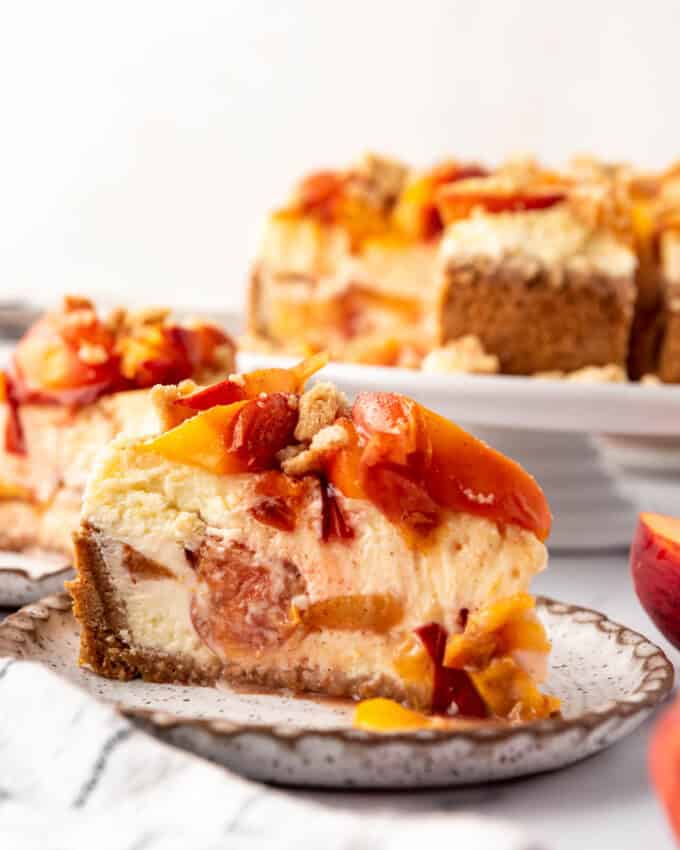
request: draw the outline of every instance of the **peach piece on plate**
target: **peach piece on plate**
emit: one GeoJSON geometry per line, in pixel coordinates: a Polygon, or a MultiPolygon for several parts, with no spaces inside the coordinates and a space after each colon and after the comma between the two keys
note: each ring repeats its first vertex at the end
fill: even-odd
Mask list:
{"type": "Polygon", "coordinates": [[[639,518],[630,553],[630,563],[635,589],[641,604],[664,636],[676,647],[680,649],[680,519],[651,513],[642,513],[639,518]]]}

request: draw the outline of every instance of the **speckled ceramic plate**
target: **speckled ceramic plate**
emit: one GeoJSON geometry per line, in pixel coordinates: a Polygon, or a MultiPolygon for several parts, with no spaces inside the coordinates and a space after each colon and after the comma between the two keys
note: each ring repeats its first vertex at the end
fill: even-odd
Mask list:
{"type": "Polygon", "coordinates": [[[49,553],[36,553],[26,554],[0,550],[0,607],[17,607],[63,590],[64,582],[72,576],[72,567],[66,557],[49,553]]]}
{"type": "Polygon", "coordinates": [[[94,696],[110,702],[156,736],[254,778],[286,784],[334,787],[398,788],[443,786],[496,780],[554,769],[574,762],[607,747],[635,729],[672,688],[673,668],[663,652],[642,636],[610,621],[600,613],[544,599],[539,600],[539,613],[554,643],[547,689],[562,699],[564,716],[523,726],[487,725],[455,731],[422,731],[385,735],[352,730],[351,705],[287,696],[243,693],[227,688],[206,688],[109,681],[76,666],[79,628],[71,613],[68,595],[61,593],[27,606],[0,624],[0,655],[41,662],[94,696]]]}

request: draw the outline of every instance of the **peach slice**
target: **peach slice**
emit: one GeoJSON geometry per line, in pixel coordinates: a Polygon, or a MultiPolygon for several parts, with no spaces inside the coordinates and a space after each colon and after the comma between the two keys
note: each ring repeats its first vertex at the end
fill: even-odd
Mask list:
{"type": "Polygon", "coordinates": [[[273,467],[275,456],[280,450],[293,442],[293,435],[297,421],[297,410],[290,407],[287,395],[276,393],[265,397],[213,407],[200,413],[161,435],[145,442],[142,447],[145,451],[154,452],[172,461],[197,466],[219,475],[262,471],[273,467]]]}
{"type": "Polygon", "coordinates": [[[496,214],[506,212],[518,212],[547,209],[565,200],[565,193],[558,191],[520,191],[509,193],[466,192],[454,186],[442,189],[438,196],[438,209],[443,220],[447,224],[469,217],[474,208],[482,208],[486,213],[496,214]]]}
{"type": "Polygon", "coordinates": [[[369,595],[352,595],[335,597],[314,603],[299,613],[300,619],[308,629],[364,630],[381,633],[389,631],[403,619],[403,604],[395,597],[385,594],[371,594],[369,595]]]}
{"type": "Polygon", "coordinates": [[[474,685],[490,712],[497,717],[527,722],[548,717],[558,712],[560,707],[560,702],[557,698],[542,694],[538,689],[529,675],[510,657],[496,657],[484,670],[469,673],[474,685]]]}
{"type": "Polygon", "coordinates": [[[353,725],[357,728],[378,732],[392,732],[405,731],[426,728],[437,728],[441,726],[442,720],[438,717],[432,717],[404,707],[395,701],[383,698],[376,698],[360,701],[354,712],[353,725]]]}
{"type": "Polygon", "coordinates": [[[310,357],[288,369],[276,368],[257,370],[232,378],[226,379],[177,400],[175,404],[195,410],[205,410],[218,405],[228,405],[238,401],[257,398],[261,393],[301,393],[308,379],[328,363],[328,353],[322,352],[310,357]]]}
{"type": "Polygon", "coordinates": [[[331,221],[335,218],[338,204],[342,197],[347,181],[347,176],[341,172],[329,170],[324,170],[308,174],[299,184],[297,193],[299,207],[304,214],[313,214],[325,221],[331,221]]]}
{"type": "Polygon", "coordinates": [[[675,647],[680,648],[680,519],[651,513],[642,513],[639,518],[630,553],[630,564],[635,590],[642,605],[657,627],[675,647]]]}
{"type": "Polygon", "coordinates": [[[82,391],[88,396],[102,392],[118,378],[117,361],[113,353],[113,338],[109,331],[100,323],[93,312],[88,321],[84,315],[82,324],[68,322],[69,314],[48,314],[33,325],[19,343],[14,356],[14,369],[22,400],[28,400],[35,396],[77,402],[78,392],[82,391]]]}
{"type": "Polygon", "coordinates": [[[662,802],[676,838],[680,843],[680,699],[676,699],[672,707],[663,714],[653,731],[649,753],[649,770],[652,781],[662,802]]]}
{"type": "MultiPolygon", "coordinates": [[[[544,540],[550,532],[551,515],[545,498],[535,479],[519,465],[452,423],[403,396],[392,393],[359,393],[352,410],[352,420],[365,445],[357,465],[356,448],[351,462],[336,461],[336,465],[350,482],[355,474],[365,492],[392,520],[420,530],[435,527],[437,507],[483,516],[499,522],[521,525],[544,540]]],[[[341,490],[344,482],[333,480],[341,490]]]]}
{"type": "Polygon", "coordinates": [[[393,211],[393,219],[398,229],[411,238],[427,240],[436,238],[443,229],[443,222],[436,204],[436,196],[440,188],[448,184],[465,179],[484,177],[488,175],[488,171],[480,165],[449,161],[441,164],[407,185],[393,211]]]}
{"type": "Polygon", "coordinates": [[[535,652],[548,652],[550,648],[543,626],[534,616],[535,599],[526,593],[519,593],[484,607],[468,615],[464,631],[450,636],[447,643],[444,659],[445,666],[462,669],[480,669],[486,666],[499,649],[507,653],[517,650],[527,650],[535,652]]]}

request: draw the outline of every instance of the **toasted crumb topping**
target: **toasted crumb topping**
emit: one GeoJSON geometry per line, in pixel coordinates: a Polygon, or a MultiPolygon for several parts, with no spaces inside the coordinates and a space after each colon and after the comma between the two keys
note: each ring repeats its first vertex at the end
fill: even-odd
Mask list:
{"type": "Polygon", "coordinates": [[[338,416],[345,415],[349,410],[349,404],[345,395],[329,382],[319,382],[301,396],[299,402],[299,417],[297,426],[295,430],[295,438],[301,442],[310,442],[318,432],[332,424],[338,416]]]}
{"type": "Polygon", "coordinates": [[[480,339],[475,335],[467,335],[458,339],[450,341],[444,346],[433,350],[424,359],[422,365],[422,371],[433,373],[461,373],[494,374],[500,372],[500,362],[497,356],[486,352],[480,339]]]}
{"type": "MultiPolygon", "coordinates": [[[[283,472],[289,475],[299,476],[323,470],[323,462],[327,456],[347,445],[348,441],[347,431],[340,424],[333,424],[326,427],[316,433],[313,438],[309,447],[284,459],[281,464],[283,472]]],[[[287,447],[290,449],[298,447],[287,447]]]]}
{"type": "Polygon", "coordinates": [[[379,155],[375,153],[367,152],[355,166],[354,173],[359,180],[350,181],[349,187],[351,191],[355,191],[371,204],[386,208],[394,203],[404,187],[409,171],[405,165],[397,160],[379,155]]]}
{"type": "Polygon", "coordinates": [[[62,302],[62,309],[65,313],[82,310],[88,310],[93,311],[94,307],[93,302],[89,299],[83,296],[73,295],[64,295],[62,302]]]}
{"type": "Polygon", "coordinates": [[[109,359],[109,355],[105,348],[100,345],[84,343],[78,348],[78,358],[84,363],[91,365],[95,365],[104,363],[109,359]]]}
{"type": "Polygon", "coordinates": [[[197,390],[198,386],[193,380],[187,379],[176,385],[156,385],[150,391],[150,399],[158,416],[162,431],[166,431],[180,424],[186,419],[195,414],[190,408],[179,406],[175,403],[178,399],[189,395],[197,390]]]}
{"type": "Polygon", "coordinates": [[[609,364],[604,366],[588,366],[572,372],[567,373],[559,371],[549,371],[536,373],[532,376],[537,379],[562,380],[573,382],[590,383],[625,383],[628,379],[625,369],[617,364],[609,364]]]}

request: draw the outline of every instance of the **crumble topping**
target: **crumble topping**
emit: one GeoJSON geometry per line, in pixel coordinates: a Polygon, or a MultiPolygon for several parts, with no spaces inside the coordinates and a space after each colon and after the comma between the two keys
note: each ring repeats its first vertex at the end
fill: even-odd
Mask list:
{"type": "MultiPolygon", "coordinates": [[[[322,471],[323,465],[322,461],[330,454],[347,445],[348,441],[348,435],[343,425],[335,424],[324,428],[315,434],[308,448],[304,448],[294,454],[292,452],[282,461],[281,466],[284,473],[294,476],[302,476],[314,472],[322,471]]],[[[295,449],[299,447],[287,447],[295,449]]]]}
{"type": "Polygon", "coordinates": [[[84,363],[91,365],[95,365],[105,363],[109,358],[109,354],[103,346],[95,344],[83,343],[78,350],[78,358],[84,363]]]}
{"type": "Polygon", "coordinates": [[[345,415],[349,410],[349,404],[345,395],[329,382],[319,382],[301,396],[299,400],[299,417],[294,436],[299,442],[310,442],[316,434],[334,422],[338,416],[345,415]]]}
{"type": "Polygon", "coordinates": [[[628,377],[624,368],[617,364],[609,364],[604,366],[590,366],[568,373],[557,371],[551,371],[535,373],[533,377],[537,379],[560,380],[585,383],[624,383],[628,381],[628,377]]]}
{"type": "Polygon", "coordinates": [[[422,363],[422,370],[431,373],[461,373],[494,374],[500,372],[500,361],[496,355],[487,353],[477,335],[466,335],[455,340],[451,340],[443,346],[432,350],[424,359],[422,363]]]}
{"type": "Polygon", "coordinates": [[[150,391],[150,400],[157,414],[162,431],[168,431],[196,413],[192,409],[176,405],[176,401],[181,398],[190,395],[198,389],[198,385],[191,379],[187,379],[176,385],[155,385],[150,391]]]}
{"type": "Polygon", "coordinates": [[[349,184],[349,192],[355,192],[370,204],[383,208],[387,208],[394,204],[405,184],[409,171],[408,167],[396,160],[373,153],[367,152],[356,165],[353,171],[357,179],[351,180],[349,184]]]}

